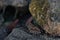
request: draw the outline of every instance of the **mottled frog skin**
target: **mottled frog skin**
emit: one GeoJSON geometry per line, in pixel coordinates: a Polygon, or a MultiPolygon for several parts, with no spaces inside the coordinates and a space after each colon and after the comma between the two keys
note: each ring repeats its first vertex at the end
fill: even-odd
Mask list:
{"type": "Polygon", "coordinates": [[[58,35],[59,37],[60,33],[60,23],[56,23],[50,20],[51,15],[48,13],[48,10],[50,10],[50,5],[48,1],[49,0],[31,0],[31,2],[29,6],[29,11],[30,9],[31,14],[36,21],[46,32],[55,36],[56,35],[58,35]]]}

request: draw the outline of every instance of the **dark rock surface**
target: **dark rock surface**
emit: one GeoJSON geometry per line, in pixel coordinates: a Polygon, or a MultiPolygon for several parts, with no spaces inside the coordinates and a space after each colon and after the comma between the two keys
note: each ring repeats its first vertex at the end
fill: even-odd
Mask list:
{"type": "MultiPolygon", "coordinates": [[[[60,38],[57,37],[57,38],[54,38],[54,37],[49,37],[49,36],[47,36],[46,34],[45,35],[37,34],[36,36],[35,34],[32,34],[30,32],[28,32],[27,27],[25,27],[25,21],[27,20],[28,17],[27,16],[30,16],[29,14],[23,17],[26,17],[26,18],[23,18],[23,20],[20,21],[20,24],[17,25],[17,28],[13,29],[13,31],[4,40],[60,40],[60,38]]],[[[53,9],[52,10],[53,13],[56,13],[56,11],[54,11],[55,7],[57,8],[58,5],[60,5],[60,0],[49,0],[50,3],[51,3],[51,6],[53,9]],[[54,3],[55,3],[55,1],[57,1],[57,4],[55,5],[54,3]],[[55,6],[52,6],[52,5],[55,5],[55,6]],[[56,5],[57,5],[57,6],[56,5]]],[[[15,3],[16,1],[13,0],[9,0],[7,1],[7,0],[0,0],[5,3],[4,4],[9,5],[13,4],[14,6],[16,6],[16,3],[15,3]],[[7,4],[8,3],[8,4],[7,4]],[[15,4],[14,3],[15,3],[15,4]]],[[[21,6],[26,5],[29,1],[27,0],[28,2],[26,3],[26,2],[21,4],[21,6]],[[25,3],[26,3],[26,4],[25,3]]],[[[5,20],[3,19],[0,20],[0,24],[5,20]]],[[[17,0],[17,3],[19,3],[19,1],[17,0]]],[[[21,3],[23,0],[21,0],[21,3]]],[[[0,33],[3,31],[0,30],[1,32],[0,33]]],[[[9,24],[7,23],[7,24],[9,24]]]]}
{"type": "Polygon", "coordinates": [[[60,38],[59,38],[47,37],[49,36],[38,34],[40,35],[33,35],[35,34],[32,35],[26,32],[19,28],[15,28],[5,39],[6,40],[60,40],[60,38]]]}

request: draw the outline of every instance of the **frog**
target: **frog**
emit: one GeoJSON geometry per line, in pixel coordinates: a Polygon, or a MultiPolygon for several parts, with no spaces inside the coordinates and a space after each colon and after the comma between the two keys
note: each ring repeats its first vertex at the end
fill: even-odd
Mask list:
{"type": "Polygon", "coordinates": [[[59,28],[60,24],[55,22],[51,20],[51,16],[54,16],[52,15],[51,14],[50,8],[51,10],[50,5],[50,4],[48,0],[31,0],[30,4],[29,5],[29,10],[32,16],[38,24],[39,26],[40,24],[40,26],[44,31],[45,29],[45,33],[47,33],[53,36],[59,36],[60,34],[60,26],[59,28]]]}

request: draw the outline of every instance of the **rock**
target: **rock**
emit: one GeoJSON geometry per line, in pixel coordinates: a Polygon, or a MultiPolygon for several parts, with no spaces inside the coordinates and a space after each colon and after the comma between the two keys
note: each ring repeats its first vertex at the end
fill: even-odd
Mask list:
{"type": "Polygon", "coordinates": [[[17,28],[15,29],[14,29],[10,35],[6,38],[4,39],[7,40],[25,40],[30,39],[28,40],[33,39],[32,35],[30,35],[25,32],[24,31],[17,28]]]}
{"type": "Polygon", "coordinates": [[[3,40],[60,40],[60,38],[57,38],[49,37],[45,35],[39,35],[41,34],[37,35],[32,34],[34,35],[32,35],[26,32],[19,28],[17,28],[13,29],[13,31],[3,40]]]}
{"type": "Polygon", "coordinates": [[[25,0],[14,0],[12,3],[13,6],[19,6],[17,7],[21,6],[19,7],[25,6],[29,3],[25,0]]]}
{"type": "Polygon", "coordinates": [[[28,1],[24,0],[0,0],[1,2],[0,3],[3,3],[5,5],[12,5],[18,7],[26,6],[28,3],[28,1]]]}

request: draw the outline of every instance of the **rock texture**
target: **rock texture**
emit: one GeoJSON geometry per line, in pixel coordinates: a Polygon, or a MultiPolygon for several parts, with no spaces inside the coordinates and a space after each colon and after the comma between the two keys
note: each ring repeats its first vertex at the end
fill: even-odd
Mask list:
{"type": "Polygon", "coordinates": [[[57,38],[49,37],[45,35],[39,35],[41,34],[37,35],[32,34],[34,35],[32,35],[26,32],[19,28],[15,28],[5,39],[6,40],[60,40],[60,38],[57,38]]]}
{"type": "Polygon", "coordinates": [[[11,5],[19,7],[20,5],[20,7],[25,6],[28,4],[27,0],[0,0],[1,5],[0,3],[1,7],[3,5],[11,5]]]}

